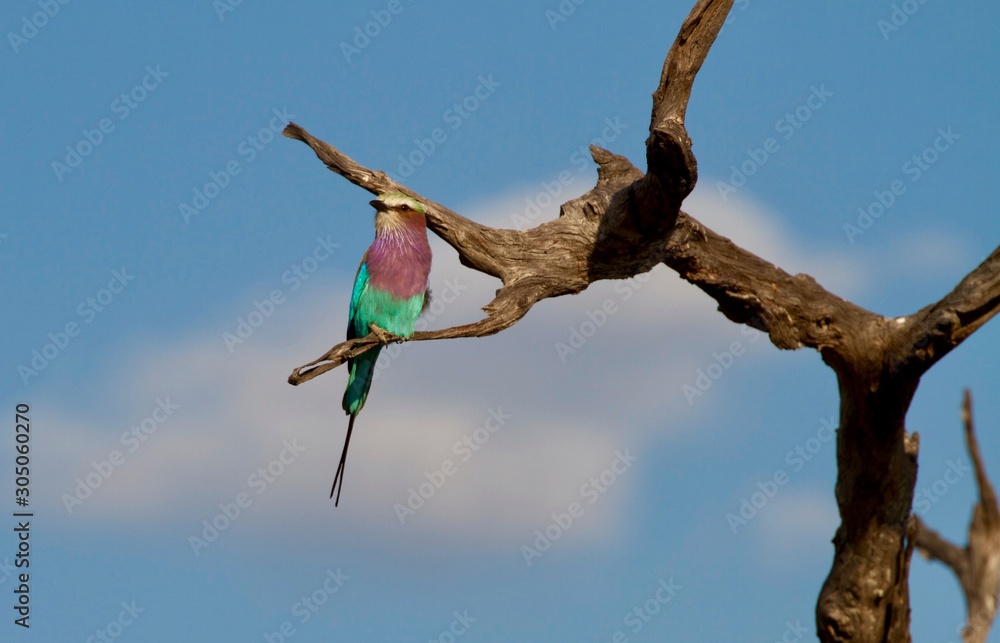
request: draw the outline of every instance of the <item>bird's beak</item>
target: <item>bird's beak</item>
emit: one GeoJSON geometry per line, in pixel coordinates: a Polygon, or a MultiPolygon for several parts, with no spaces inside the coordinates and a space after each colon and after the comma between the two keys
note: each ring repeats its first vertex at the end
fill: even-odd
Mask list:
{"type": "Polygon", "coordinates": [[[373,199],[375,200],[369,201],[370,205],[380,212],[388,211],[389,208],[387,206],[384,202],[378,199],[373,199]]]}

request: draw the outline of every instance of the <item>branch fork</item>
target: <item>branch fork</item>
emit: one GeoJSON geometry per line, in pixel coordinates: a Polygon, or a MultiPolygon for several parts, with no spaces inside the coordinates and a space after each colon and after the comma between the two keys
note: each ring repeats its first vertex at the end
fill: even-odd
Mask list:
{"type": "MultiPolygon", "coordinates": [[[[942,299],[904,318],[887,319],[828,292],[809,275],[792,275],[709,229],[680,208],[697,181],[698,168],[684,120],[694,81],[735,0],[697,0],[667,55],[653,99],[644,173],[625,158],[592,146],[590,150],[599,170],[596,187],[561,206],[559,218],[522,232],[480,225],[392,180],[388,175],[365,167],[292,122],[282,134],[307,144],[329,169],[373,194],[399,190],[425,204],[428,228],[456,250],[463,265],[501,280],[502,285],[478,322],[442,330],[414,333],[409,341],[488,336],[511,327],[542,299],[578,293],[597,280],[630,278],[663,263],[714,299],[727,319],[767,332],[772,344],[781,349],[815,348],[837,375],[841,400],[836,494],[842,522],[834,540],[834,563],[817,602],[816,627],[821,641],[909,641],[908,570],[915,537],[919,543],[927,532],[913,527],[910,510],[916,477],[917,440],[905,431],[905,416],[922,374],[1000,311],[1000,246],[942,299]]],[[[318,359],[296,369],[288,379],[293,386],[312,379],[377,345],[397,339],[375,329],[368,336],[339,343],[318,359]]]]}

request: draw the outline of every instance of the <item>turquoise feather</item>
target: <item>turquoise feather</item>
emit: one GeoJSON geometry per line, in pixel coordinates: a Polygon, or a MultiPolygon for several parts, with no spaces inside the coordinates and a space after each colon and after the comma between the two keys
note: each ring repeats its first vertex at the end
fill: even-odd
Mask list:
{"type": "MultiPolygon", "coordinates": [[[[371,323],[398,337],[407,338],[413,334],[415,324],[427,301],[427,279],[430,268],[431,257],[426,235],[426,224],[423,206],[400,192],[381,195],[371,203],[377,210],[375,240],[362,259],[356,274],[351,296],[347,339],[368,336],[371,323]]],[[[367,400],[381,347],[378,346],[348,361],[348,381],[342,403],[343,410],[350,416],[344,449],[331,491],[332,498],[339,482],[342,491],[344,466],[355,419],[367,400]]],[[[339,504],[339,491],[335,505],[339,504]]]]}
{"type": "MultiPolygon", "coordinates": [[[[406,298],[397,297],[370,284],[367,261],[363,259],[356,275],[350,307],[347,340],[368,335],[372,323],[395,335],[406,338],[410,337],[424,304],[425,292],[406,298]]],[[[382,347],[377,347],[349,361],[349,377],[343,400],[343,408],[346,413],[356,415],[364,406],[372,381],[375,365],[382,347]]]]}

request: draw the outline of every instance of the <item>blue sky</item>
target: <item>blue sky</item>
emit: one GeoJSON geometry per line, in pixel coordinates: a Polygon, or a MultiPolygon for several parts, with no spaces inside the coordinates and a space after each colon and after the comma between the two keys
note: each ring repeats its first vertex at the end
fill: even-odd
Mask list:
{"type": "MultiPolygon", "coordinates": [[[[385,358],[354,439],[340,508],[326,498],[347,423],[340,408],[343,369],[294,389],[284,382],[291,369],[320,355],[343,336],[351,279],[373,231],[369,195],[326,170],[303,144],[274,135],[288,117],[368,166],[405,176],[406,185],[479,221],[505,227],[556,216],[558,203],[586,191],[597,176],[578,151],[596,138],[641,166],[652,89],[689,4],[584,2],[558,22],[559,3],[294,3],[195,4],[18,2],[0,11],[2,32],[0,265],[4,271],[2,402],[10,417],[19,401],[32,408],[32,627],[1,626],[24,641],[85,640],[103,630],[134,641],[514,641],[682,641],[811,640],[814,602],[833,555],[835,456],[825,423],[838,412],[835,377],[813,352],[779,353],[763,336],[725,321],[708,298],[662,266],[633,282],[599,283],[577,296],[542,302],[514,328],[488,339],[414,344],[385,358]],[[768,490],[757,513],[736,527],[725,517],[768,490]],[[428,497],[411,515],[398,509],[422,485],[428,497]],[[546,531],[559,537],[526,561],[525,551],[546,531]]],[[[913,2],[894,18],[893,2],[834,6],[740,1],[696,82],[687,117],[701,179],[685,207],[708,225],[791,272],[807,272],[840,295],[887,316],[907,315],[942,296],[997,245],[1000,223],[994,208],[999,8],[913,2]]],[[[962,541],[975,495],[957,415],[962,388],[972,387],[986,464],[1000,478],[999,326],[993,322],[940,363],[922,382],[907,421],[921,436],[919,492],[925,521],[962,541]]],[[[964,610],[957,584],[946,569],[915,559],[911,579],[915,641],[955,641],[964,610]]],[[[498,284],[459,265],[455,252],[436,239],[432,287],[440,298],[426,325],[436,328],[474,320],[498,284]]],[[[14,533],[5,528],[0,561],[15,553],[14,533]]],[[[0,587],[12,592],[14,580],[3,566],[0,587]]]]}

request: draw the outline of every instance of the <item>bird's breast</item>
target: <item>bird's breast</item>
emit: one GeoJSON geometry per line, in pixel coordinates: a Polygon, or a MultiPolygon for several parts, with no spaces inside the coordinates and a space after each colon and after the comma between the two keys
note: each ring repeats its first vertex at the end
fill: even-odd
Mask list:
{"type": "Polygon", "coordinates": [[[384,238],[376,240],[369,250],[367,258],[370,286],[386,292],[396,297],[409,298],[424,292],[426,288],[431,264],[431,254],[425,233],[419,237],[410,237],[399,235],[388,235],[384,238]]]}

